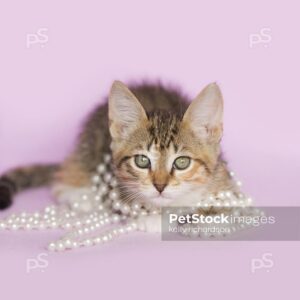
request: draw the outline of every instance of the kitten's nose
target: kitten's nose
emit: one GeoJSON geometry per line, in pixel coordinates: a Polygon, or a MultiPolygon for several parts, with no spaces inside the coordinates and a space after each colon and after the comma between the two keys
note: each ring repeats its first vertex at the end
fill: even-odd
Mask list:
{"type": "Polygon", "coordinates": [[[167,185],[168,184],[163,184],[153,183],[153,184],[157,190],[158,192],[162,193],[165,188],[167,185]]]}

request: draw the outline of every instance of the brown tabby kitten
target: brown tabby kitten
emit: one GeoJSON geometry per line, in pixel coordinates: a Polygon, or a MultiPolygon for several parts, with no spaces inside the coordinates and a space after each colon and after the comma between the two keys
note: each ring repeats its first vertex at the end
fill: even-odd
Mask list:
{"type": "Polygon", "coordinates": [[[113,167],[121,188],[123,201],[148,201],[157,206],[185,206],[194,204],[207,194],[221,190],[234,188],[225,164],[221,156],[220,142],[222,134],[223,101],[220,89],[215,83],[208,85],[188,106],[188,99],[175,89],[167,88],[161,85],[142,84],[129,89],[121,82],[115,81],[112,86],[107,103],[98,107],[89,117],[84,127],[74,152],[60,165],[38,165],[14,169],[3,175],[0,179],[0,208],[7,208],[11,203],[13,194],[28,188],[51,184],[58,199],[62,201],[70,197],[78,197],[79,192],[89,187],[91,177],[102,160],[103,154],[111,152],[113,159],[113,167]]]}

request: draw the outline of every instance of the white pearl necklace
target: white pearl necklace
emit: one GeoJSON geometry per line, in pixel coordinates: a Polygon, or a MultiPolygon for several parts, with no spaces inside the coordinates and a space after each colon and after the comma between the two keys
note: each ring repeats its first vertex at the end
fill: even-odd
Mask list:
{"type": "MultiPolygon", "coordinates": [[[[57,241],[51,242],[48,246],[48,250],[53,251],[63,251],[69,249],[75,249],[81,247],[88,247],[108,242],[115,238],[126,234],[130,232],[140,230],[137,225],[136,220],[139,216],[155,214],[160,214],[160,211],[146,203],[134,202],[130,205],[122,203],[119,197],[117,180],[112,173],[110,166],[111,156],[107,153],[104,157],[104,163],[97,166],[97,173],[91,178],[92,184],[89,192],[81,195],[81,201],[75,201],[70,198],[68,203],[47,206],[42,212],[13,214],[6,218],[0,221],[0,230],[34,230],[57,229],[63,229],[66,233],[57,241]]],[[[247,206],[251,204],[251,199],[242,194],[235,197],[231,191],[222,191],[216,195],[212,195],[207,198],[200,201],[197,205],[198,207],[221,206],[247,206]]],[[[242,184],[238,181],[235,183],[239,186],[242,184]]],[[[235,175],[231,172],[231,176],[235,175]]]]}

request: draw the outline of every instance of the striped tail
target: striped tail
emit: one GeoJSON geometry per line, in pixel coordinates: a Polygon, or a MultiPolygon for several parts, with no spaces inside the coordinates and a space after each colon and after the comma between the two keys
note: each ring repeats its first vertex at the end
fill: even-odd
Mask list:
{"type": "Polygon", "coordinates": [[[0,178],[0,210],[7,208],[12,204],[13,196],[17,193],[22,191],[26,189],[49,185],[53,181],[55,172],[59,169],[59,164],[50,164],[48,165],[34,165],[27,167],[22,167],[11,170],[3,174],[0,178]]]}

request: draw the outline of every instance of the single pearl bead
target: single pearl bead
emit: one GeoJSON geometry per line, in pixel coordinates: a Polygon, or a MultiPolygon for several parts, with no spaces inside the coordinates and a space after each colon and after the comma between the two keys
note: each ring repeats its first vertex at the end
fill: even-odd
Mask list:
{"type": "Polygon", "coordinates": [[[105,224],[110,224],[111,222],[109,218],[105,218],[104,220],[105,224]]]}
{"type": "Polygon", "coordinates": [[[225,197],[225,193],[224,192],[220,192],[218,195],[218,196],[220,199],[224,199],[225,197]]]}
{"type": "Polygon", "coordinates": [[[72,243],[72,248],[75,249],[79,247],[79,246],[78,242],[74,241],[72,243]]]}
{"type": "Polygon", "coordinates": [[[102,240],[103,242],[107,242],[108,241],[108,237],[109,236],[106,235],[102,236],[102,240]]]}
{"type": "Polygon", "coordinates": [[[81,221],[79,221],[79,220],[75,222],[75,226],[79,228],[79,226],[80,228],[82,224],[81,221]]]}
{"type": "Polygon", "coordinates": [[[104,207],[101,203],[99,206],[98,204],[98,209],[99,211],[103,211],[104,209],[104,207]]]}
{"type": "Polygon", "coordinates": [[[71,248],[72,247],[72,243],[71,240],[68,239],[64,241],[64,244],[66,248],[71,248]]]}
{"type": "Polygon", "coordinates": [[[62,243],[61,241],[57,243],[56,246],[56,250],[59,251],[64,251],[65,249],[65,245],[64,247],[63,241],[62,243]]]}
{"type": "Polygon", "coordinates": [[[101,179],[99,175],[94,175],[92,178],[92,182],[93,184],[97,184],[100,183],[101,179]]]}
{"type": "Polygon", "coordinates": [[[58,225],[56,222],[52,222],[51,225],[51,227],[55,229],[56,227],[57,229],[58,225]]]}
{"type": "Polygon", "coordinates": [[[232,194],[231,191],[226,191],[225,194],[226,197],[229,198],[233,195],[232,194]]]}
{"type": "Polygon", "coordinates": [[[83,201],[87,201],[89,198],[87,194],[83,194],[81,197],[83,201]]]}
{"type": "Polygon", "coordinates": [[[112,200],[114,200],[118,199],[118,193],[116,191],[112,190],[109,194],[109,198],[112,200]]]}
{"type": "Polygon", "coordinates": [[[135,217],[139,215],[139,212],[135,211],[132,211],[131,214],[134,218],[135,217]]]}
{"type": "Polygon", "coordinates": [[[48,246],[48,250],[51,251],[55,251],[56,249],[56,244],[54,243],[50,243],[48,246]]]}
{"type": "Polygon", "coordinates": [[[93,240],[95,244],[100,244],[101,242],[101,238],[99,237],[95,237],[97,238],[93,238],[95,239],[93,240]]]}
{"type": "Polygon", "coordinates": [[[101,200],[101,196],[100,195],[96,195],[94,198],[94,199],[96,202],[100,202],[101,200]]]}
{"type": "Polygon", "coordinates": [[[56,214],[56,210],[52,209],[49,213],[50,215],[54,216],[56,214]]]}
{"type": "Polygon", "coordinates": [[[63,225],[63,228],[66,229],[70,229],[72,227],[70,223],[67,223],[63,225]]]}
{"type": "Polygon", "coordinates": [[[113,235],[118,236],[119,234],[118,229],[113,229],[112,231],[113,235]]]}
{"type": "Polygon", "coordinates": [[[25,225],[25,229],[30,230],[32,229],[32,225],[28,223],[25,225]]]}
{"type": "Polygon", "coordinates": [[[140,215],[142,216],[146,216],[148,214],[145,210],[141,210],[143,211],[140,211],[140,215]]]}
{"type": "Polygon", "coordinates": [[[107,234],[108,240],[112,240],[113,238],[113,234],[111,233],[109,233],[107,234]]]}
{"type": "Polygon", "coordinates": [[[100,195],[103,195],[107,193],[108,191],[108,187],[106,185],[102,185],[99,187],[99,191],[100,195]]]}
{"type": "Polygon", "coordinates": [[[78,209],[79,207],[79,203],[78,202],[74,202],[73,204],[72,202],[72,208],[74,209],[78,209]]]}
{"type": "Polygon", "coordinates": [[[11,230],[18,230],[19,228],[20,227],[16,224],[12,224],[11,228],[13,229],[11,230]]]}
{"type": "Polygon", "coordinates": [[[3,222],[1,222],[0,225],[0,229],[6,229],[6,224],[3,222]]]}
{"type": "Polygon", "coordinates": [[[117,187],[118,183],[117,179],[116,178],[112,178],[110,182],[111,187],[114,187],[112,188],[117,187]]]}
{"type": "Polygon", "coordinates": [[[131,225],[127,225],[126,227],[126,231],[129,232],[133,231],[133,227],[131,225]]]}
{"type": "Polygon", "coordinates": [[[92,240],[91,239],[87,239],[83,242],[84,246],[88,246],[87,247],[92,245],[92,240]]]}
{"type": "Polygon", "coordinates": [[[104,181],[107,183],[109,183],[112,178],[112,174],[110,173],[106,173],[104,176],[104,181]]]}
{"type": "Polygon", "coordinates": [[[105,154],[103,158],[105,163],[109,163],[111,160],[111,155],[109,154],[105,154]]]}
{"type": "Polygon", "coordinates": [[[116,214],[115,213],[112,217],[113,224],[114,223],[119,223],[120,221],[120,216],[116,214]]]}
{"type": "Polygon", "coordinates": [[[106,170],[106,166],[104,164],[100,164],[97,168],[97,172],[100,174],[103,174],[106,170]]]}
{"type": "Polygon", "coordinates": [[[42,230],[46,228],[46,225],[44,223],[40,223],[38,227],[41,231],[42,230]]]}
{"type": "Polygon", "coordinates": [[[125,204],[125,206],[124,204],[121,208],[122,213],[127,214],[130,212],[130,207],[129,206],[125,204]]]}
{"type": "Polygon", "coordinates": [[[140,203],[136,202],[134,202],[131,206],[132,209],[138,211],[136,210],[140,210],[141,206],[140,203]]]}
{"type": "Polygon", "coordinates": [[[115,201],[113,204],[113,208],[116,210],[119,210],[121,207],[121,203],[119,201],[115,201]]]}
{"type": "Polygon", "coordinates": [[[50,212],[52,208],[49,206],[48,206],[43,210],[47,213],[49,213],[50,212]]]}

